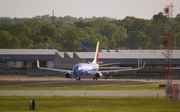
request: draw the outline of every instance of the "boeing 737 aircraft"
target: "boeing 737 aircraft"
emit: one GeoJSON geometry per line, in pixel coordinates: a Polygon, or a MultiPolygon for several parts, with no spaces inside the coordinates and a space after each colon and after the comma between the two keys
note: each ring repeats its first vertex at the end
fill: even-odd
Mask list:
{"type": "Polygon", "coordinates": [[[146,62],[144,62],[143,66],[140,68],[135,68],[121,69],[113,70],[115,69],[111,70],[103,70],[99,71],[100,64],[99,66],[98,62],[98,58],[99,46],[99,42],[97,42],[97,45],[95,55],[93,62],[84,63],[80,63],[75,65],[72,70],[55,69],[49,68],[44,68],[39,66],[39,62],[37,59],[37,67],[40,69],[50,70],[54,71],[65,72],[65,77],[68,78],[72,78],[72,76],[75,76],[76,78],[76,80],[80,80],[82,76],[87,76],[92,75],[94,80],[98,80],[97,79],[102,77],[103,75],[102,73],[118,72],[121,71],[129,71],[140,70],[144,68],[146,62]]]}

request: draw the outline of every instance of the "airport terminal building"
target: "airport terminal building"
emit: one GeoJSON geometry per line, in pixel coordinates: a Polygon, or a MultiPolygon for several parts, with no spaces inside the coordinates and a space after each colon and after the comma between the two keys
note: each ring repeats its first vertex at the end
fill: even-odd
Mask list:
{"type": "MultiPolygon", "coordinates": [[[[62,76],[65,74],[64,73],[52,71],[41,70],[37,69],[36,60],[40,60],[40,66],[42,67],[55,68],[72,69],[73,66],[78,63],[83,63],[90,62],[93,60],[95,52],[91,51],[90,52],[83,50],[80,51],[82,52],[59,52],[55,49],[0,49],[0,75],[17,75],[38,76],[51,75],[62,76]]],[[[112,74],[108,73],[104,74],[105,76],[110,77],[150,77],[148,76],[155,77],[162,77],[162,71],[166,64],[168,57],[166,51],[167,50],[100,50],[99,55],[99,64],[115,63],[120,62],[120,64],[114,65],[112,66],[115,67],[130,67],[134,68],[141,67],[144,61],[146,61],[146,65],[144,69],[139,71],[127,71],[114,73],[112,74]]],[[[173,54],[172,62],[172,66],[175,67],[180,67],[180,50],[173,50],[172,54],[173,54]]],[[[173,73],[174,76],[179,76],[180,74],[180,70],[174,70],[173,73]]]]}

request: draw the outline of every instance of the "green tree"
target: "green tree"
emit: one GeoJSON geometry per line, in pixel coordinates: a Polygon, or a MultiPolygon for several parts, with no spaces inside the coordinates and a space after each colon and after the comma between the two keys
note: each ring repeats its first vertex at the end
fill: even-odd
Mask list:
{"type": "Polygon", "coordinates": [[[18,36],[18,38],[20,42],[20,47],[24,49],[25,48],[29,48],[33,43],[33,41],[27,37],[23,36],[18,36]]]}
{"type": "MultiPolygon", "coordinates": [[[[123,26],[129,30],[127,31],[132,31],[132,25],[133,25],[135,20],[137,19],[134,17],[127,16],[127,17],[122,20],[119,24],[116,25],[120,26],[118,25],[123,26]]],[[[119,19],[119,21],[120,21],[120,20],[119,19]]]]}
{"type": "Polygon", "coordinates": [[[180,32],[176,33],[176,43],[177,49],[180,49],[180,32]]]}
{"type": "Polygon", "coordinates": [[[29,47],[32,49],[47,49],[47,44],[43,43],[40,42],[40,43],[35,44],[29,47]]]}
{"type": "Polygon", "coordinates": [[[142,46],[143,49],[148,49],[150,44],[150,37],[145,35],[143,32],[139,31],[132,31],[131,33],[131,37],[128,38],[130,38],[129,41],[130,45],[130,49],[136,49],[141,46],[142,46]]]}
{"type": "Polygon", "coordinates": [[[10,32],[13,36],[28,36],[26,37],[30,36],[30,29],[23,23],[15,23],[13,24],[8,24],[1,27],[3,29],[10,32]]]}
{"type": "Polygon", "coordinates": [[[109,41],[107,37],[102,35],[103,34],[97,33],[99,34],[93,34],[90,38],[88,42],[89,42],[89,46],[91,47],[95,47],[93,48],[97,47],[95,46],[99,40],[100,44],[100,48],[104,48],[109,49],[109,41]]]}
{"type": "Polygon", "coordinates": [[[124,46],[124,43],[127,37],[127,33],[125,28],[121,26],[117,27],[114,23],[107,23],[109,24],[105,24],[101,32],[102,34],[108,38],[110,46],[110,48],[118,48],[120,46],[124,46]]]}
{"type": "Polygon", "coordinates": [[[41,27],[40,34],[46,36],[47,36],[53,39],[55,39],[57,36],[57,29],[55,25],[44,25],[41,27]]]}
{"type": "Polygon", "coordinates": [[[0,48],[4,49],[11,48],[11,49],[14,48],[19,48],[19,42],[18,38],[12,36],[9,32],[4,30],[0,30],[0,41],[1,39],[0,44],[0,48]]]}
{"type": "Polygon", "coordinates": [[[149,45],[153,47],[151,48],[157,48],[155,46],[159,44],[160,44],[158,38],[161,36],[165,35],[165,25],[163,21],[159,20],[155,21],[153,21],[151,25],[149,25],[145,34],[151,37],[151,41],[152,45],[149,45]]]}
{"type": "Polygon", "coordinates": [[[7,17],[1,17],[0,20],[0,25],[7,24],[12,24],[13,22],[11,18],[7,17]]]}
{"type": "Polygon", "coordinates": [[[62,45],[64,49],[66,49],[68,51],[77,51],[82,47],[80,46],[82,41],[86,41],[88,40],[88,36],[86,32],[85,32],[80,28],[72,27],[68,29],[67,29],[64,34],[63,37],[64,38],[63,41],[62,45]]]}
{"type": "Polygon", "coordinates": [[[104,24],[105,26],[108,21],[106,18],[98,18],[94,20],[89,23],[90,25],[91,23],[91,28],[96,32],[94,33],[99,33],[101,29],[102,30],[104,26],[104,24]]]}
{"type": "Polygon", "coordinates": [[[175,20],[178,22],[180,22],[180,13],[176,15],[175,20]]]}
{"type": "Polygon", "coordinates": [[[140,31],[146,33],[147,30],[149,25],[151,24],[151,21],[142,19],[136,19],[133,24],[131,28],[131,29],[135,29],[136,31],[140,31]]]}
{"type": "Polygon", "coordinates": [[[30,34],[33,35],[37,34],[36,33],[40,31],[42,24],[40,23],[38,19],[34,18],[31,18],[26,20],[23,22],[30,30],[30,34]]]}
{"type": "Polygon", "coordinates": [[[153,16],[153,21],[159,21],[157,20],[165,21],[166,18],[165,17],[162,12],[157,13],[159,14],[153,16]]]}

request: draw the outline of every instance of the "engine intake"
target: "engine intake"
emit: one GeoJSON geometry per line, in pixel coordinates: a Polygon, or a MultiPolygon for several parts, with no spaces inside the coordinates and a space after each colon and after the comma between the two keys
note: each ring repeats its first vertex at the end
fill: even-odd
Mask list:
{"type": "Polygon", "coordinates": [[[72,78],[72,74],[70,73],[66,73],[65,76],[65,78],[72,78]]]}
{"type": "Polygon", "coordinates": [[[94,75],[96,78],[100,78],[104,75],[103,74],[99,72],[94,75]]]}

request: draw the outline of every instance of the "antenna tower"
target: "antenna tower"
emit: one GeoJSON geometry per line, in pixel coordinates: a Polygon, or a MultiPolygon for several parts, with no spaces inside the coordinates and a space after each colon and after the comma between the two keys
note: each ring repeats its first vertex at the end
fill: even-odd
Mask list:
{"type": "Polygon", "coordinates": [[[55,21],[54,10],[52,12],[52,21],[54,24],[55,21]]]}
{"type": "Polygon", "coordinates": [[[173,27],[172,25],[173,17],[173,4],[171,3],[170,5],[166,5],[164,9],[164,13],[166,18],[165,23],[165,37],[163,41],[164,46],[165,44],[166,50],[165,52],[167,56],[166,62],[165,69],[167,69],[167,76],[166,89],[167,99],[170,100],[171,100],[172,96],[172,56],[173,52],[172,54],[173,50],[172,52],[173,44],[173,29],[172,31],[173,27]]]}

